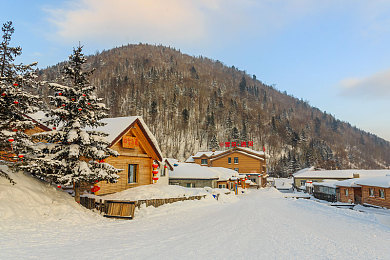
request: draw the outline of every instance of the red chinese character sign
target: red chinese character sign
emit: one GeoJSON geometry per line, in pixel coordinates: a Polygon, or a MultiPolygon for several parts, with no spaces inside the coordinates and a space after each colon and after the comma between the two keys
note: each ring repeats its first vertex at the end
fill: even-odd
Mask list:
{"type": "Polygon", "coordinates": [[[227,148],[234,147],[253,147],[253,141],[243,141],[241,142],[220,142],[219,145],[221,147],[229,147],[227,148]]]}
{"type": "Polygon", "coordinates": [[[122,140],[122,144],[123,148],[136,148],[134,147],[138,146],[138,141],[136,137],[126,136],[124,136],[122,140]]]}

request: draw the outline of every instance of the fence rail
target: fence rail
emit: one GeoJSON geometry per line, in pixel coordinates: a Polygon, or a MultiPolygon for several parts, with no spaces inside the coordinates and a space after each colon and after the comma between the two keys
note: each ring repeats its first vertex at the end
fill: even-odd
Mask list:
{"type": "Polygon", "coordinates": [[[103,200],[101,199],[97,202],[95,198],[84,197],[80,197],[80,204],[85,207],[89,209],[95,209],[104,215],[104,217],[114,218],[133,219],[134,217],[135,207],[140,208],[142,204],[146,204],[146,207],[152,206],[157,207],[167,204],[173,203],[181,201],[192,200],[200,200],[206,197],[206,195],[199,196],[195,196],[175,198],[156,199],[142,200],[135,201],[121,200],[103,200]]]}

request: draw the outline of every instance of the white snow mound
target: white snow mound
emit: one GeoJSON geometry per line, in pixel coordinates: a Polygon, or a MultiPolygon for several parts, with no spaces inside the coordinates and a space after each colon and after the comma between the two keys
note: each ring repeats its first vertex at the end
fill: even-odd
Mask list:
{"type": "Polygon", "coordinates": [[[14,185],[10,184],[6,179],[0,177],[0,228],[5,227],[10,223],[21,222],[30,223],[46,221],[55,221],[62,220],[74,222],[78,220],[83,221],[90,218],[96,218],[97,214],[90,211],[77,204],[71,196],[65,192],[23,173],[14,173],[9,170],[7,166],[0,165],[1,169],[8,172],[10,176],[17,183],[14,185]]]}

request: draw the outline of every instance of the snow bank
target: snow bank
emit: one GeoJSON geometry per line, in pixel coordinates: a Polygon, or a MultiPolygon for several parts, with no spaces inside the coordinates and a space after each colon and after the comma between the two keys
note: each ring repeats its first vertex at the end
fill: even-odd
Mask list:
{"type": "Polygon", "coordinates": [[[97,215],[77,204],[70,195],[52,186],[42,182],[28,175],[21,173],[14,173],[9,170],[7,166],[0,165],[1,169],[8,172],[10,176],[17,183],[13,185],[6,180],[0,177],[0,230],[11,222],[21,222],[30,223],[46,221],[64,221],[75,222],[79,221],[84,222],[91,218],[96,218],[97,215]]]}

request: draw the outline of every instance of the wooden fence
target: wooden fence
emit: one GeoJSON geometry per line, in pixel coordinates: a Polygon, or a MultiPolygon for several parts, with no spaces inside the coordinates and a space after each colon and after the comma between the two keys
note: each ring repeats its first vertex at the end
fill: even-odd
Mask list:
{"type": "Polygon", "coordinates": [[[157,199],[141,200],[136,201],[118,200],[102,200],[96,201],[95,198],[84,197],[80,197],[80,204],[85,207],[89,209],[96,209],[105,216],[103,217],[130,219],[134,218],[134,212],[136,207],[140,208],[142,204],[146,204],[146,207],[152,206],[157,207],[168,204],[181,201],[192,200],[200,200],[207,195],[203,195],[201,196],[197,196],[174,198],[157,199]]]}

